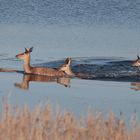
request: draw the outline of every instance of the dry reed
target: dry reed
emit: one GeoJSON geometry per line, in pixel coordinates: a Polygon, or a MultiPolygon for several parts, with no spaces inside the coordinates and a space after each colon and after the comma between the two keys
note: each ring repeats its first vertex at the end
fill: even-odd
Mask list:
{"type": "Polygon", "coordinates": [[[120,117],[121,118],[117,118],[112,114],[114,113],[109,113],[108,117],[106,119],[101,112],[95,114],[91,113],[87,113],[83,120],[82,118],[77,120],[73,114],[68,112],[57,111],[56,115],[52,114],[52,110],[49,104],[44,107],[44,109],[40,109],[40,107],[36,107],[34,111],[29,111],[28,107],[24,107],[20,109],[18,108],[14,108],[8,103],[6,103],[3,108],[2,114],[0,120],[0,140],[140,140],[140,127],[139,123],[137,123],[135,119],[133,120],[132,124],[129,129],[125,126],[125,124],[124,120],[120,117]]]}

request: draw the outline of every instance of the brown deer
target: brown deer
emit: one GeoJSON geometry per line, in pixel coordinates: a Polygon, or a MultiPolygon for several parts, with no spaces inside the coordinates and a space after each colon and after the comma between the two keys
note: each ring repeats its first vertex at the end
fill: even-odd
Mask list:
{"type": "Polygon", "coordinates": [[[24,67],[23,65],[24,69],[24,72],[28,74],[32,74],[43,75],[57,77],[61,77],[70,76],[69,74],[69,70],[70,68],[68,68],[69,67],[70,67],[70,62],[71,63],[69,60],[67,64],[67,69],[64,69],[65,63],[63,67],[63,65],[59,68],[58,69],[56,68],[40,67],[32,67],[30,64],[30,53],[32,52],[33,48],[32,46],[31,48],[27,49],[25,47],[25,52],[21,53],[16,55],[16,58],[23,59],[24,61],[24,67]]]}
{"type": "Polygon", "coordinates": [[[132,65],[133,66],[139,67],[140,65],[140,58],[138,54],[137,56],[137,60],[134,61],[132,65]]]}
{"type": "Polygon", "coordinates": [[[72,59],[71,58],[67,58],[65,61],[65,64],[62,65],[57,69],[63,71],[68,75],[71,76],[75,76],[75,75],[72,71],[70,66],[72,62],[72,59]]]}

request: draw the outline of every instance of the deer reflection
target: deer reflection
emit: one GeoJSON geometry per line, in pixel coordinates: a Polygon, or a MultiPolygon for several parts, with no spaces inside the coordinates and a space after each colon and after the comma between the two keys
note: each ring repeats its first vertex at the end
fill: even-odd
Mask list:
{"type": "Polygon", "coordinates": [[[140,82],[132,82],[131,85],[131,89],[136,90],[134,91],[139,91],[140,89],[140,82]]]}
{"type": "Polygon", "coordinates": [[[65,86],[66,87],[70,87],[70,78],[68,77],[60,77],[58,78],[54,77],[50,77],[46,76],[38,75],[24,74],[23,77],[22,83],[15,83],[15,86],[22,89],[28,90],[29,88],[29,84],[31,81],[36,82],[55,82],[65,86]]]}

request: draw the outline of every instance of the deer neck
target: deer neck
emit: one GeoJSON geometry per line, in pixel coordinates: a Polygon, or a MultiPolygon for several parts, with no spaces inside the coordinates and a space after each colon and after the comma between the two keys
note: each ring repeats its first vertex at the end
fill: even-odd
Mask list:
{"type": "Polygon", "coordinates": [[[65,71],[64,72],[70,76],[74,76],[74,74],[71,69],[69,64],[68,66],[67,64],[65,71]]]}
{"type": "Polygon", "coordinates": [[[30,56],[28,56],[28,58],[27,56],[25,60],[24,58],[24,71],[27,73],[31,73],[31,68],[32,68],[30,64],[30,56]]]}
{"type": "Polygon", "coordinates": [[[66,72],[68,75],[74,76],[75,75],[69,67],[66,72]]]}

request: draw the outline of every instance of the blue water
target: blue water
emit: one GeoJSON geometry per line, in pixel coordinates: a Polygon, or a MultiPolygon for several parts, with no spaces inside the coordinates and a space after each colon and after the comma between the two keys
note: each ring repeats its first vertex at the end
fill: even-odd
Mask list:
{"type": "MultiPolygon", "coordinates": [[[[54,108],[58,105],[73,112],[78,116],[85,114],[86,110],[89,106],[96,110],[102,111],[106,113],[111,110],[118,115],[122,111],[127,119],[135,112],[140,116],[140,108],[139,110],[140,101],[139,78],[137,79],[139,73],[138,69],[131,66],[132,61],[136,59],[136,55],[140,52],[140,4],[139,0],[111,0],[58,0],[21,0],[0,0],[0,67],[22,70],[23,63],[15,58],[15,55],[24,51],[24,47],[29,47],[34,46],[34,49],[31,55],[31,63],[34,65],[55,67],[62,63],[66,57],[72,57],[73,60],[72,67],[75,72],[92,72],[97,75],[101,74],[108,75],[106,74],[114,75],[110,68],[115,69],[115,75],[137,74],[135,78],[111,80],[105,79],[96,79],[92,78],[86,79],[75,78],[71,79],[68,88],[56,81],[44,82],[38,82],[30,81],[28,89],[24,90],[14,85],[19,84],[23,82],[23,74],[17,73],[0,73],[0,97],[2,101],[4,96],[8,96],[13,105],[22,106],[26,104],[32,108],[40,103],[43,105],[50,102],[54,108]],[[107,63],[111,61],[112,63],[107,63]]],[[[64,80],[69,81],[69,78],[64,80]]]]}
{"type": "Polygon", "coordinates": [[[1,23],[23,23],[47,25],[50,24],[97,24],[97,25],[101,24],[112,25],[120,25],[139,26],[140,20],[140,1],[138,0],[122,0],[124,1],[118,0],[65,0],[39,0],[37,1],[33,0],[1,0],[0,3],[0,15],[1,23]]]}

